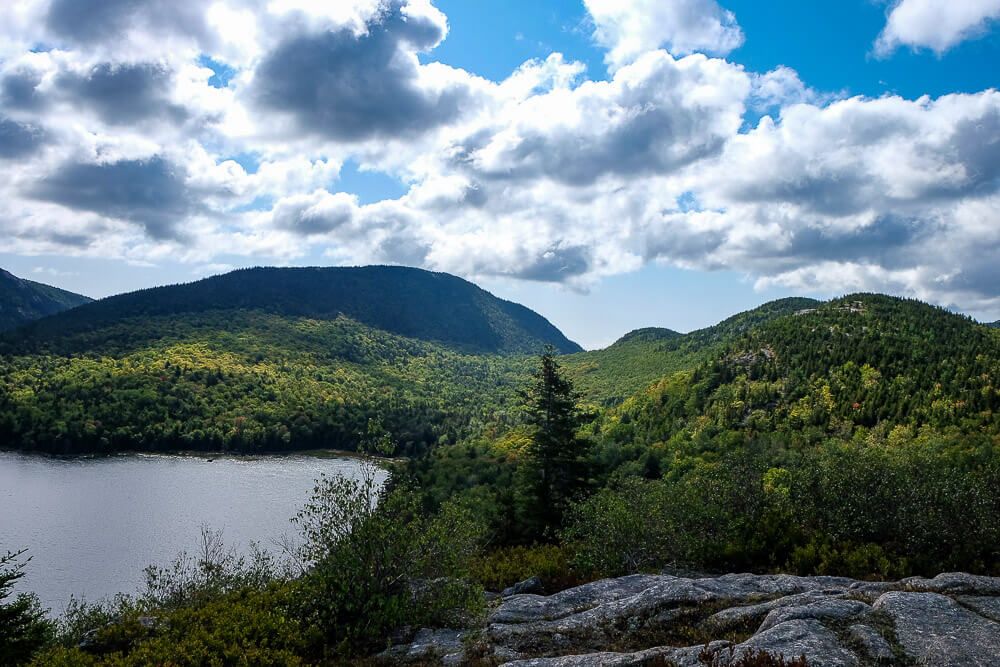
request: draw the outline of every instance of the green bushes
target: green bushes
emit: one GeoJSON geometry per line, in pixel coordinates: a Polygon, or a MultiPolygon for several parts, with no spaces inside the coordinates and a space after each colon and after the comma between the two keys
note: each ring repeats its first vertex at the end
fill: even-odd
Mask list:
{"type": "Polygon", "coordinates": [[[498,592],[514,584],[534,576],[539,576],[546,591],[552,592],[565,589],[584,582],[584,578],[571,568],[567,552],[562,546],[550,544],[532,545],[533,546],[519,545],[498,548],[474,560],[470,573],[472,579],[482,585],[486,590],[498,592]]]}
{"type": "Polygon", "coordinates": [[[393,630],[403,625],[437,625],[466,622],[482,610],[482,590],[466,579],[470,562],[483,543],[483,532],[469,508],[458,502],[447,502],[434,517],[421,513],[417,496],[404,486],[382,493],[374,480],[374,471],[366,465],[367,474],[361,479],[335,478],[322,480],[298,519],[306,543],[299,553],[305,574],[295,583],[297,612],[308,626],[319,630],[325,653],[347,653],[382,649],[393,630]]]}
{"type": "Polygon", "coordinates": [[[913,574],[934,574],[949,570],[1000,572],[1000,501],[995,490],[1000,487],[1000,469],[989,450],[961,457],[950,451],[911,446],[898,449],[863,443],[845,445],[834,442],[800,456],[797,461],[778,468],[765,452],[745,450],[712,463],[697,462],[676,468],[662,480],[627,479],[600,492],[576,508],[564,536],[576,567],[595,576],[616,575],[670,566],[712,570],[783,569],[805,574],[832,574],[865,578],[896,578],[913,574]]]}
{"type": "MultiPolygon", "coordinates": [[[[34,665],[99,665],[107,667],[139,667],[147,665],[170,665],[188,667],[210,664],[298,665],[307,663],[309,633],[291,611],[289,585],[275,582],[259,590],[247,589],[223,594],[213,598],[201,596],[199,602],[170,610],[146,609],[130,605],[113,609],[113,616],[103,624],[90,627],[82,649],[71,632],[63,635],[60,645],[38,655],[34,665]]],[[[81,628],[85,618],[72,619],[68,621],[81,628]]],[[[91,621],[101,614],[87,613],[91,621]]]]}

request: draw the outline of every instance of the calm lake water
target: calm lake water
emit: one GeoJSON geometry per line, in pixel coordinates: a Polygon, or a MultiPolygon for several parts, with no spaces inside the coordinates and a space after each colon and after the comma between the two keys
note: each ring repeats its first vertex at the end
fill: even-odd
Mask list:
{"type": "Polygon", "coordinates": [[[120,592],[133,593],[143,582],[142,570],[149,564],[167,564],[183,550],[196,551],[202,525],[222,530],[226,544],[245,550],[252,540],[273,549],[273,540],[296,534],[290,520],[308,499],[317,477],[339,473],[357,476],[360,462],[349,458],[322,458],[304,455],[255,458],[206,458],[151,455],[58,459],[0,451],[0,551],[26,549],[33,558],[18,589],[34,591],[54,615],[61,613],[71,594],[95,600],[120,592]]]}

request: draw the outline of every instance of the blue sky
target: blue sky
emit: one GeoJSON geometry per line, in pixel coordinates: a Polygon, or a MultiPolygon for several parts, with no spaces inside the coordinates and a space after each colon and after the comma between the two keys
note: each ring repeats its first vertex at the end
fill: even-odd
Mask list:
{"type": "Polygon", "coordinates": [[[514,0],[356,0],[325,11],[313,3],[224,0],[211,12],[195,1],[111,0],[109,11],[70,17],[63,0],[27,0],[11,25],[0,30],[0,175],[9,212],[0,214],[1,266],[21,276],[95,296],[192,279],[239,266],[402,263],[464,275],[497,294],[535,308],[587,348],[605,345],[637,326],[697,329],[768,300],[790,295],[829,297],[861,289],[915,296],[988,320],[1000,318],[1000,98],[996,91],[1000,59],[1000,0],[973,0],[959,13],[954,2],[927,0],[818,2],[727,0],[558,0],[543,3],[514,0]]]}

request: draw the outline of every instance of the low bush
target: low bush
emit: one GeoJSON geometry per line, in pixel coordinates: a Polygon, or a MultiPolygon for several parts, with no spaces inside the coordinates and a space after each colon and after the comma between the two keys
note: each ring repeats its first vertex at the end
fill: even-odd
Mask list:
{"type": "Polygon", "coordinates": [[[542,580],[545,590],[550,593],[584,583],[584,578],[571,568],[566,549],[558,545],[543,544],[530,546],[520,545],[495,549],[474,560],[470,571],[471,577],[487,590],[498,592],[514,584],[537,575],[542,580]]]}

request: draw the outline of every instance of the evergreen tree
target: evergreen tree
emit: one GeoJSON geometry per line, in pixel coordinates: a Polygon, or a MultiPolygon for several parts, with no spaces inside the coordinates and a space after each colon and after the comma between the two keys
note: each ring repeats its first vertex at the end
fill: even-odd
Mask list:
{"type": "Polygon", "coordinates": [[[525,395],[529,424],[534,428],[526,459],[518,473],[518,499],[519,519],[528,536],[532,538],[551,537],[554,529],[562,527],[563,517],[571,501],[579,494],[586,482],[587,446],[576,434],[582,421],[577,405],[577,395],[570,380],[562,375],[552,347],[547,347],[541,357],[539,366],[525,395]]]}
{"type": "Polygon", "coordinates": [[[9,602],[15,582],[24,576],[23,568],[28,561],[18,562],[24,551],[0,554],[0,665],[18,665],[28,662],[34,653],[48,642],[53,635],[53,626],[46,618],[37,598],[33,595],[22,593],[9,602]]]}

